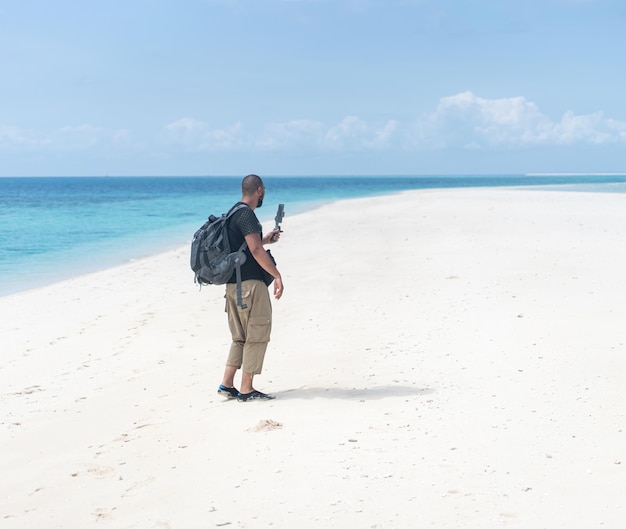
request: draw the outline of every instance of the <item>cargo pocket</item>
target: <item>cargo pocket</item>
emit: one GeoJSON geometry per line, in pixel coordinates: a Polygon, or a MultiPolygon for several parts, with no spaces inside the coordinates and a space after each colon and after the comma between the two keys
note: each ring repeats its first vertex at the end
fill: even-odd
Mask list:
{"type": "Polygon", "coordinates": [[[250,318],[248,323],[247,336],[247,342],[259,343],[270,342],[271,326],[271,318],[257,316],[250,318]]]}
{"type": "Polygon", "coordinates": [[[233,310],[236,310],[240,312],[244,312],[249,310],[250,303],[249,303],[252,293],[251,289],[242,288],[242,300],[243,304],[248,306],[243,309],[237,304],[236,284],[229,284],[227,287],[227,291],[224,297],[225,299],[225,311],[228,312],[229,306],[232,306],[233,310]]]}

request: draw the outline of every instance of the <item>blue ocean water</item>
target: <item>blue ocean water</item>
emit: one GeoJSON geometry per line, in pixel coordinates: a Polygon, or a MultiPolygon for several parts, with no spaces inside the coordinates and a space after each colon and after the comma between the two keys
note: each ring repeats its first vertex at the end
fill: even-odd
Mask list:
{"type": "MultiPolygon", "coordinates": [[[[80,274],[103,269],[189,243],[193,233],[211,213],[219,214],[227,210],[240,196],[240,177],[5,177],[0,179],[0,296],[40,286],[80,274]]],[[[626,192],[626,176],[611,175],[485,176],[459,176],[304,177],[264,177],[267,190],[265,204],[256,212],[263,222],[273,219],[279,201],[285,205],[287,227],[288,216],[337,199],[377,195],[412,189],[491,186],[559,186],[564,189],[626,192]]]]}

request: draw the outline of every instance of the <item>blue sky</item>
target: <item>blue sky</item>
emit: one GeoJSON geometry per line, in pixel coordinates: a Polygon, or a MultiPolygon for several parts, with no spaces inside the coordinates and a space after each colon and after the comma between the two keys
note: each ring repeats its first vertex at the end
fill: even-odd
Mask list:
{"type": "Polygon", "coordinates": [[[617,0],[57,0],[0,1],[0,176],[47,175],[241,175],[253,172],[265,175],[428,174],[559,172],[626,172],[626,2],[617,0]]]}

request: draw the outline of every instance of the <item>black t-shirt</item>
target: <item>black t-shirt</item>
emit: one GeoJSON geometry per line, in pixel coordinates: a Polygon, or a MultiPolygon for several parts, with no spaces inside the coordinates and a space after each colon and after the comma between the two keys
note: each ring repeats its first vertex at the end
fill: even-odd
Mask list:
{"type": "MultiPolygon", "coordinates": [[[[240,248],[244,241],[246,235],[253,233],[258,233],[262,240],[262,227],[253,210],[246,206],[235,212],[228,221],[228,233],[231,251],[235,251],[240,248]]],[[[264,280],[263,268],[258,264],[246,246],[246,261],[241,267],[241,275],[242,281],[251,279],[264,280]]],[[[235,271],[227,283],[236,283],[236,275],[235,271]]],[[[234,207],[244,203],[239,201],[234,207]]]]}

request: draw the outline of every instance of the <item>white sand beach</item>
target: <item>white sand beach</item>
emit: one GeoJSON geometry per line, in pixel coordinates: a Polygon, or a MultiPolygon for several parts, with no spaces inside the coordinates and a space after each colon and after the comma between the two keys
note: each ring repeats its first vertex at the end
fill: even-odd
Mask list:
{"type": "Polygon", "coordinates": [[[4,529],[134,529],[279,528],[622,529],[626,516],[626,195],[495,188],[410,191],[402,194],[339,202],[284,219],[282,240],[271,248],[285,281],[285,296],[274,304],[274,327],[263,373],[254,380],[258,389],[277,395],[273,402],[228,402],[216,394],[229,344],[222,287],[195,287],[186,248],[21,294],[0,298],[0,526],[4,529]]]}

